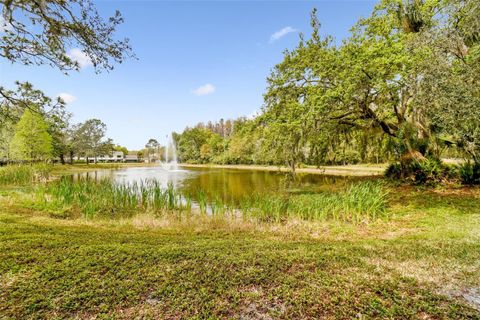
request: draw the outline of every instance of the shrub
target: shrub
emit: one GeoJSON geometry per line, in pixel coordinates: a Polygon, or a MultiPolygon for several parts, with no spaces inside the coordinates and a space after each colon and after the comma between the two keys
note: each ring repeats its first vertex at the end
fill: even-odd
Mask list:
{"type": "Polygon", "coordinates": [[[385,171],[385,176],[390,179],[399,180],[406,182],[411,182],[415,184],[434,185],[452,176],[452,170],[438,159],[432,158],[423,158],[421,159],[411,159],[408,161],[404,161],[390,164],[385,171]]]}
{"type": "Polygon", "coordinates": [[[476,185],[480,184],[480,163],[478,163],[466,162],[458,167],[458,170],[460,178],[463,184],[468,185],[476,185]]]}
{"type": "Polygon", "coordinates": [[[414,176],[414,180],[416,184],[426,184],[433,185],[438,183],[443,180],[446,176],[446,167],[442,164],[440,160],[436,159],[428,158],[424,160],[426,161],[417,162],[415,167],[413,169],[414,176]]]}
{"type": "Polygon", "coordinates": [[[387,178],[392,179],[401,179],[402,175],[402,167],[400,163],[396,162],[389,165],[384,173],[387,178]]]}

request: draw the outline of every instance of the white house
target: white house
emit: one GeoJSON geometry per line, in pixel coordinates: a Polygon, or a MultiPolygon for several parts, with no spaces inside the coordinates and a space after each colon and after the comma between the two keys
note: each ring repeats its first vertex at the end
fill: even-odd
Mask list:
{"type": "MultiPolygon", "coordinates": [[[[124,162],[125,160],[125,156],[123,152],[121,151],[112,151],[114,152],[110,155],[105,155],[99,156],[96,158],[97,162],[124,162]]],[[[86,160],[85,157],[78,157],[77,160],[84,161],[86,160]]],[[[94,157],[89,157],[89,162],[93,162],[95,161],[94,157]]]]}

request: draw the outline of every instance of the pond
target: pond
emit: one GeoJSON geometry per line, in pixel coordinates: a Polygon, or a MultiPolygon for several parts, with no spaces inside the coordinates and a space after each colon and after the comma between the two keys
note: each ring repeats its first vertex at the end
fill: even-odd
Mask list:
{"type": "Polygon", "coordinates": [[[149,179],[156,179],[165,189],[170,183],[177,190],[184,194],[196,195],[201,190],[210,198],[219,197],[227,203],[236,202],[245,197],[258,194],[288,192],[293,193],[318,192],[324,190],[331,190],[342,186],[350,182],[366,178],[321,175],[323,174],[298,174],[295,183],[287,183],[290,181],[288,173],[281,172],[224,168],[201,168],[181,167],[177,170],[169,170],[159,166],[150,166],[146,167],[133,167],[111,170],[104,169],[90,172],[85,172],[74,175],[96,179],[109,177],[120,183],[131,183],[149,179]]]}

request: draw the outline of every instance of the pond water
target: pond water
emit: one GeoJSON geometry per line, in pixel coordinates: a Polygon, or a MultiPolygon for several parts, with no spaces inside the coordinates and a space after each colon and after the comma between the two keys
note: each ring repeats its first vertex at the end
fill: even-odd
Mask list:
{"type": "Polygon", "coordinates": [[[193,195],[202,190],[208,197],[219,197],[224,201],[235,202],[247,196],[258,194],[288,192],[315,192],[337,188],[354,180],[358,180],[363,178],[332,176],[317,174],[298,174],[294,184],[288,182],[288,173],[282,172],[217,168],[192,168],[181,167],[177,170],[168,170],[160,166],[134,167],[111,170],[100,170],[82,173],[75,175],[96,179],[110,177],[120,183],[131,183],[149,179],[157,179],[165,189],[170,184],[181,193],[193,195]]]}

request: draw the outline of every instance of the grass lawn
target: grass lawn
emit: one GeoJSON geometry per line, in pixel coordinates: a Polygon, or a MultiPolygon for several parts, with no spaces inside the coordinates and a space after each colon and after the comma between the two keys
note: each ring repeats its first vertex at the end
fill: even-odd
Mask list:
{"type": "Polygon", "coordinates": [[[116,221],[55,219],[44,211],[39,212],[19,204],[12,195],[18,191],[4,188],[0,193],[0,319],[61,319],[65,318],[148,319],[220,318],[253,319],[367,319],[371,318],[420,319],[480,319],[480,189],[471,189],[418,191],[413,189],[397,188],[389,208],[390,219],[364,225],[338,223],[290,223],[286,225],[265,225],[209,219],[183,221],[145,216],[116,221]]]}

